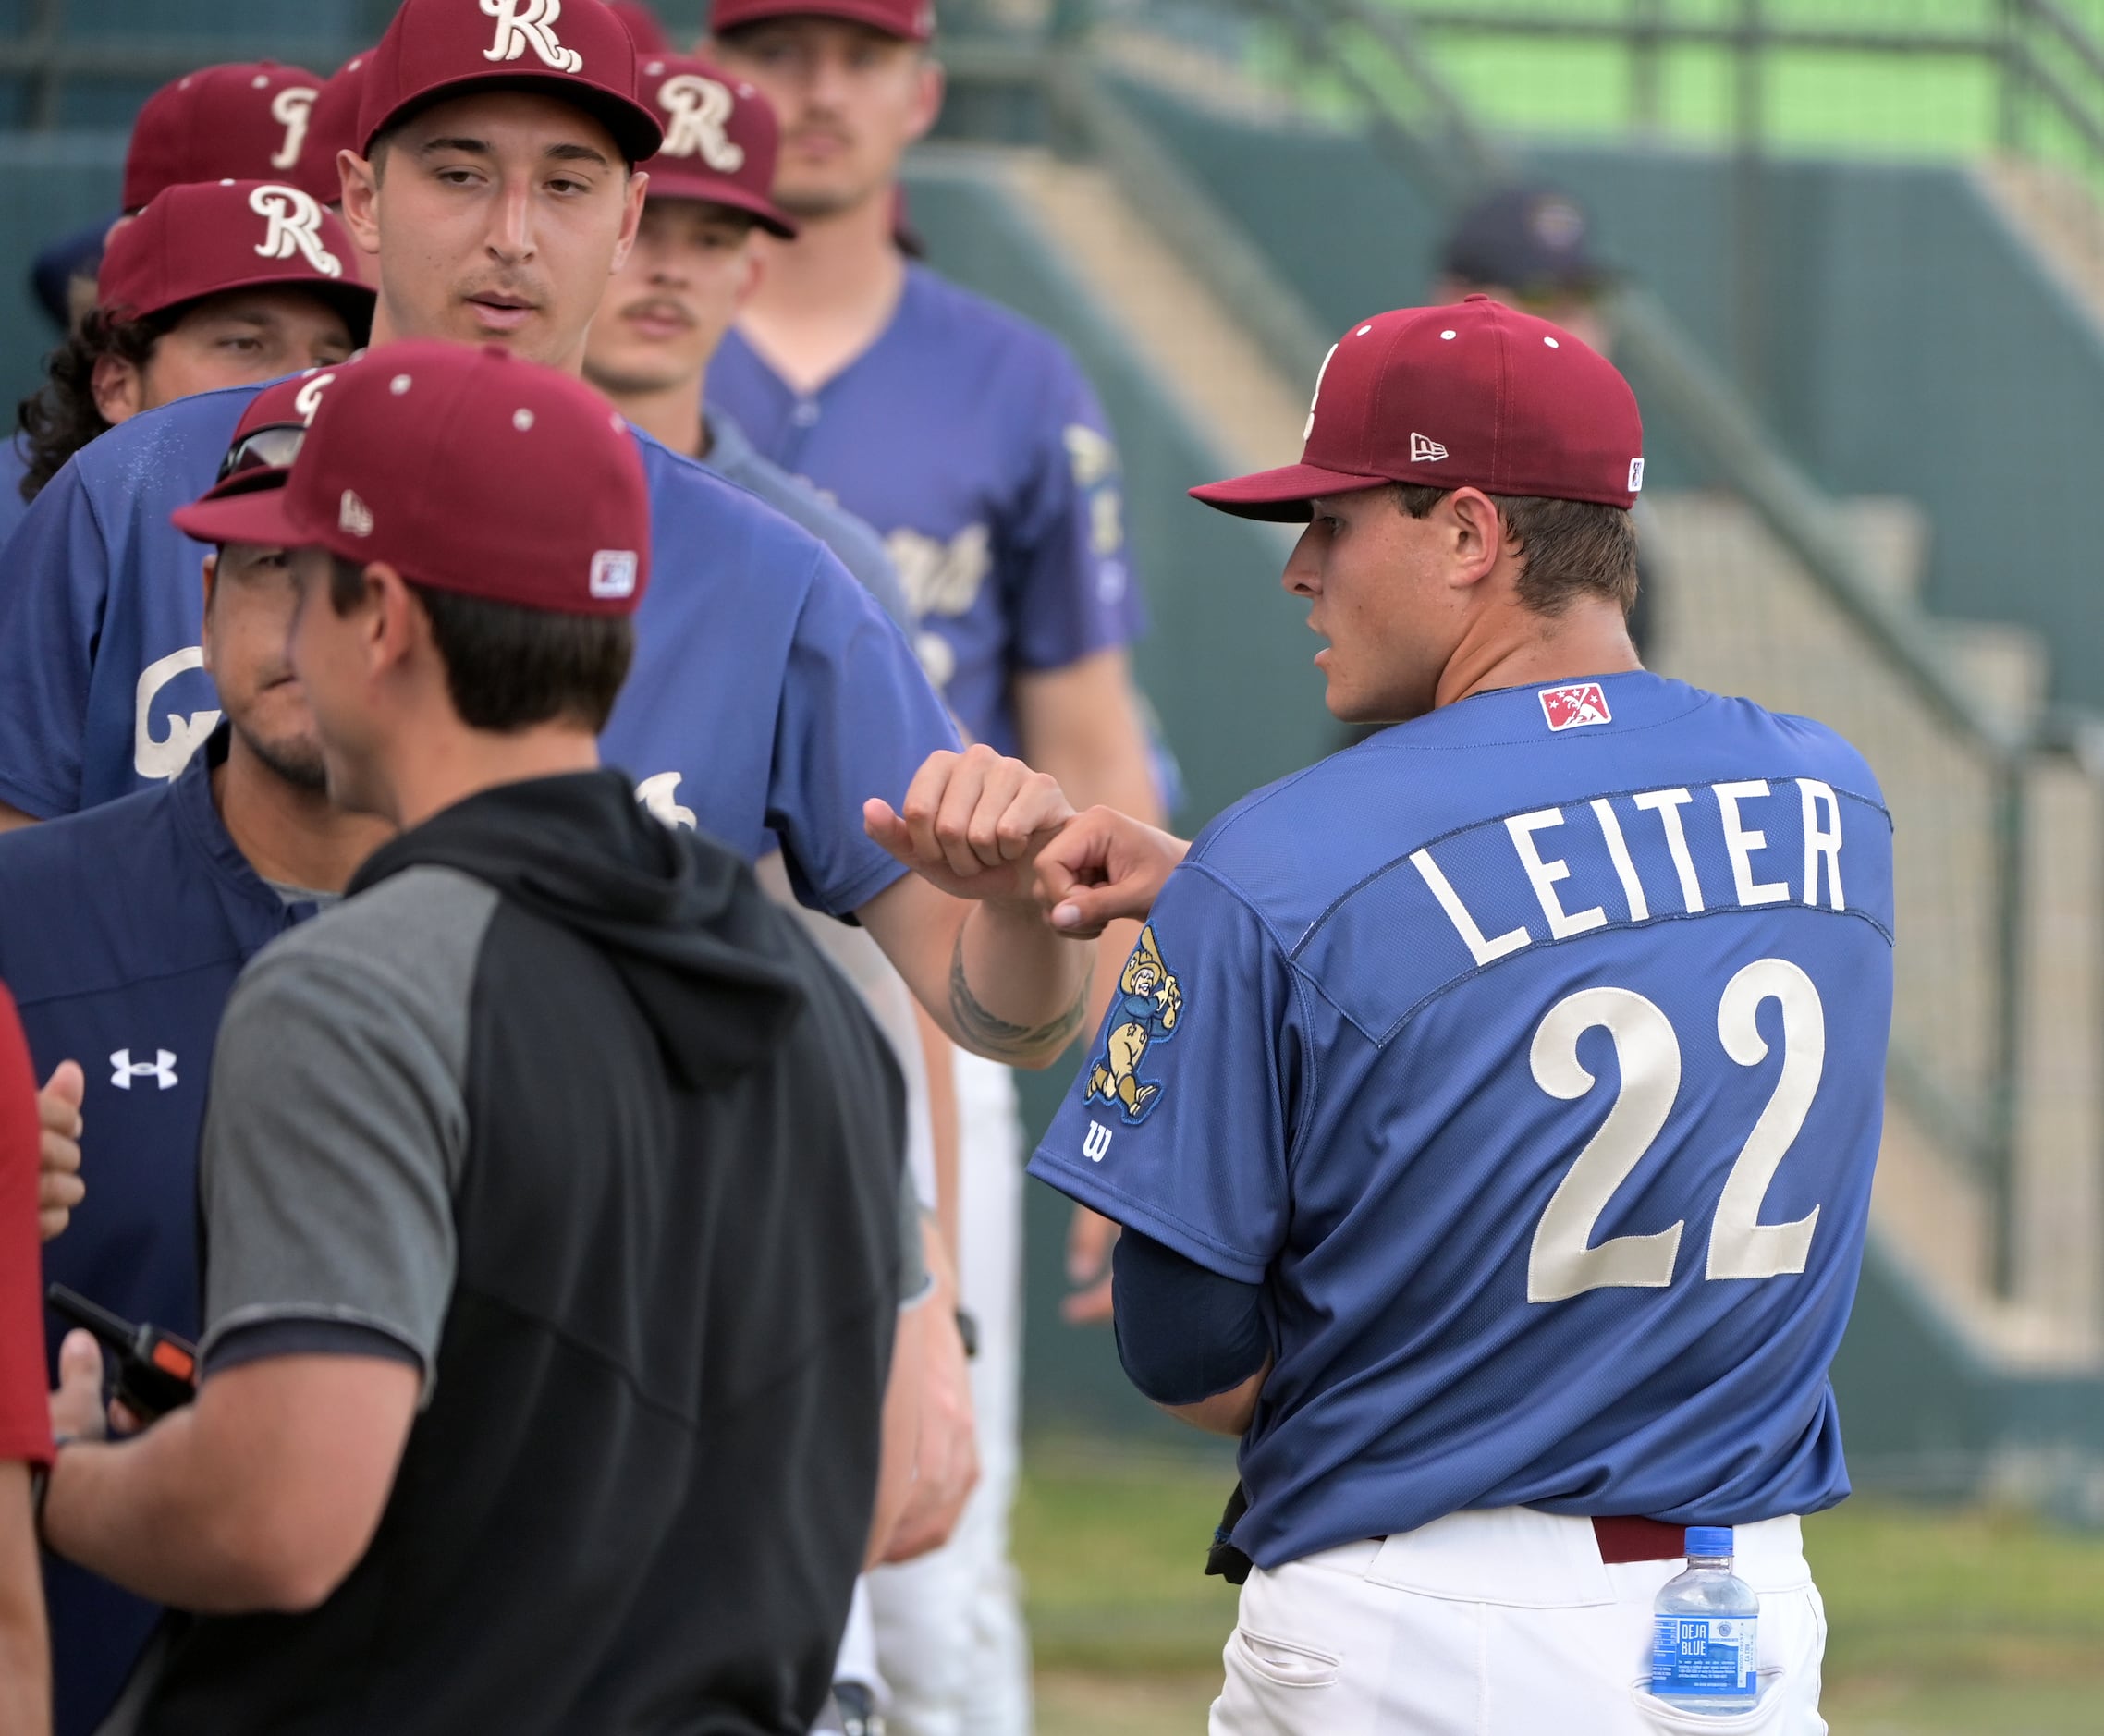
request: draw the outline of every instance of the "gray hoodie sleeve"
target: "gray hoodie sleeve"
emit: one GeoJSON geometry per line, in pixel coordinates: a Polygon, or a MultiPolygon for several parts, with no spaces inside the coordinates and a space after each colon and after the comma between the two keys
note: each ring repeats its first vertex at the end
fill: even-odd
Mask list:
{"type": "Polygon", "coordinates": [[[237,986],[219,1035],[199,1167],[206,1240],[203,1360],[229,1335],[293,1323],[347,1326],[382,1334],[418,1357],[429,1384],[453,1282],[457,1250],[449,1199],[466,1151],[467,1116],[462,1092],[469,1001],[477,956],[496,897],[488,887],[446,869],[410,871],[277,942],[256,960],[237,986]]]}

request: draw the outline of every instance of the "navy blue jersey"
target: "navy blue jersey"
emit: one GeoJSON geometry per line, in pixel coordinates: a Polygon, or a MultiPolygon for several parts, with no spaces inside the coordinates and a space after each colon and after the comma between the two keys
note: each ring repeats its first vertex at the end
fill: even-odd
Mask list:
{"type": "MultiPolygon", "coordinates": [[[[214,1040],[227,997],[245,961],[315,907],[287,904],[255,874],[223,827],[212,801],[204,753],[174,782],[52,824],[0,835],[0,972],[16,993],[40,1083],[62,1059],[76,1059],[85,1070],[83,1172],[89,1188],[66,1233],[44,1248],[44,1274],[124,1315],[196,1339],[200,1308],[196,1255],[196,1153],[214,1040]]],[[[87,1736],[110,1707],[159,1612],[86,1571],[47,1556],[58,1736],[87,1736]]],[[[47,1322],[54,1382],[63,1322],[47,1322]]]]}
{"type": "Polygon", "coordinates": [[[1395,728],[1242,801],[1206,830],[1157,900],[1090,1058],[1030,1167],[1051,1184],[1219,1274],[1263,1287],[1276,1358],[1240,1457],[1250,1506],[1234,1540],[1265,1567],[1469,1509],[1508,1506],[1723,1525],[1828,1508],[1848,1491],[1829,1368],[1854,1295],[1880,1128],[1891,996],[1892,857],[1890,822],[1865,762],[1824,727],[1637,672],[1560,688],[1485,693],[1395,728]]]}
{"type": "Polygon", "coordinates": [[[894,318],[870,348],[809,397],[797,394],[733,331],[719,348],[707,377],[707,399],[733,415],[763,456],[812,483],[882,533],[922,625],[918,649],[928,674],[971,735],[1007,754],[1019,752],[1010,685],[1016,672],[1057,669],[1137,637],[1142,626],[1141,598],[1129,568],[1117,454],[1096,397],[1066,350],[1045,331],[919,266],[911,266],[894,318]]]}
{"type": "MultiPolygon", "coordinates": [[[[702,828],[751,860],[779,837],[804,900],[834,915],[859,908],[904,871],[862,832],[862,803],[874,795],[898,800],[928,753],[955,744],[955,733],[899,630],[818,541],[743,491],[639,433],[653,505],[653,580],[638,615],[636,659],[601,745],[607,761],[626,767],[660,817],[702,828]]],[[[74,812],[175,776],[219,718],[198,646],[204,548],[172,528],[167,514],[209,488],[239,418],[260,386],[197,395],[123,424],[81,450],[42,493],[0,558],[0,799],[42,818],[74,812]]]]}

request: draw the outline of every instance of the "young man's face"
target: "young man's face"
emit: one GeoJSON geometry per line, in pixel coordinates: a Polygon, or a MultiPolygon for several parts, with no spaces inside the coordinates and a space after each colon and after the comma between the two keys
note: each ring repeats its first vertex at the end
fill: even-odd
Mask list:
{"type": "Polygon", "coordinates": [[[453,98],[412,116],[379,144],[376,162],[354,165],[346,177],[345,217],[364,248],[378,251],[383,329],[387,336],[503,343],[529,360],[575,371],[593,313],[634,238],[647,177],[630,173],[610,132],[569,102],[532,92],[498,92],[453,98]]]}
{"type": "Polygon", "coordinates": [[[940,69],[921,46],[851,22],[814,18],[791,18],[753,24],[714,45],[716,58],[762,89],[779,118],[782,135],[774,193],[775,202],[792,215],[819,220],[888,194],[907,147],[929,131],[939,113],[943,86],[940,69]]]}
{"type": "Polygon", "coordinates": [[[113,425],[143,411],[206,391],[268,381],[310,368],[339,363],[352,352],[355,337],[342,312],[325,298],[298,287],[275,287],[227,292],[195,302],[157,343],[142,366],[107,356],[98,361],[93,385],[99,410],[113,425]]]}
{"type": "Polygon", "coordinates": [[[313,715],[290,663],[289,638],[295,606],[295,591],[286,550],[229,544],[207,559],[202,642],[204,667],[215,684],[222,710],[246,747],[267,768],[300,789],[320,792],[326,782],[313,715]]]}
{"type": "Polygon", "coordinates": [[[1313,519],[1289,559],[1283,581],[1288,591],[1311,600],[1308,626],[1330,642],[1314,660],[1326,676],[1327,707],[1339,720],[1352,723],[1391,723],[1415,717],[1433,709],[1438,680],[1466,626],[1469,598],[1440,582],[1447,567],[1448,539],[1438,508],[1425,520],[1410,518],[1385,486],[1315,499],[1313,519]]]}
{"type": "Polygon", "coordinates": [[[373,618],[370,605],[339,616],[331,597],[332,557],[327,550],[316,547],[293,551],[289,565],[294,598],[287,640],[287,667],[302,690],[311,711],[327,792],[337,805],[349,812],[391,814],[374,770],[377,735],[369,650],[373,618]]]}
{"type": "Polygon", "coordinates": [[[589,333],[585,374],[599,389],[617,397],[689,386],[698,397],[708,362],[758,278],[759,261],[752,244],[752,218],[725,206],[693,200],[653,197],[646,202],[635,245],[611,282],[589,333]]]}

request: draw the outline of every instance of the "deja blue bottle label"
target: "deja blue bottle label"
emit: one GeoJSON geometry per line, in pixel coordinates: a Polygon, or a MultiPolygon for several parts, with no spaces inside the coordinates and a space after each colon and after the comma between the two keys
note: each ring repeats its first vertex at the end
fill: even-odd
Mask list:
{"type": "Polygon", "coordinates": [[[1756,1621],[1755,1618],[1670,1615],[1656,1615],[1652,1674],[1652,1693],[1683,1696],[1743,1694],[1755,1691],[1756,1668],[1756,1621]]]}

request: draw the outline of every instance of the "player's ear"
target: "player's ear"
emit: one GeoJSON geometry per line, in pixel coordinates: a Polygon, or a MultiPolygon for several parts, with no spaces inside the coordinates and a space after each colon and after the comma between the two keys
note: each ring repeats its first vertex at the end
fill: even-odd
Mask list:
{"type": "Polygon", "coordinates": [[[929,52],[920,55],[915,70],[915,92],[910,124],[910,141],[918,141],[931,130],[940,115],[947,88],[947,74],[941,63],[929,52]]]}
{"type": "Polygon", "coordinates": [[[1506,530],[1495,503],[1478,488],[1462,487],[1447,496],[1440,508],[1451,557],[1451,581],[1458,586],[1473,585],[1486,579],[1497,567],[1507,544],[1506,530]]]}
{"type": "Polygon", "coordinates": [[[619,272],[628,261],[638,236],[650,177],[647,172],[638,169],[630,169],[621,226],[609,272],[610,276],[619,272]]]}
{"type": "Polygon", "coordinates": [[[755,244],[749,234],[744,250],[744,263],[741,281],[733,298],[733,313],[740,312],[763,285],[767,269],[767,260],[762,248],[755,244]]]}
{"type": "Polygon", "coordinates": [[[145,389],[142,371],[138,363],[115,354],[105,353],[96,358],[91,378],[91,389],[97,410],[104,421],[115,426],[131,419],[144,409],[145,389]]]}
{"type": "Polygon", "coordinates": [[[377,257],[379,251],[379,229],[376,208],[381,178],[378,164],[380,147],[371,161],[346,148],[338,153],[338,165],[342,193],[341,214],[361,251],[377,257]]]}

